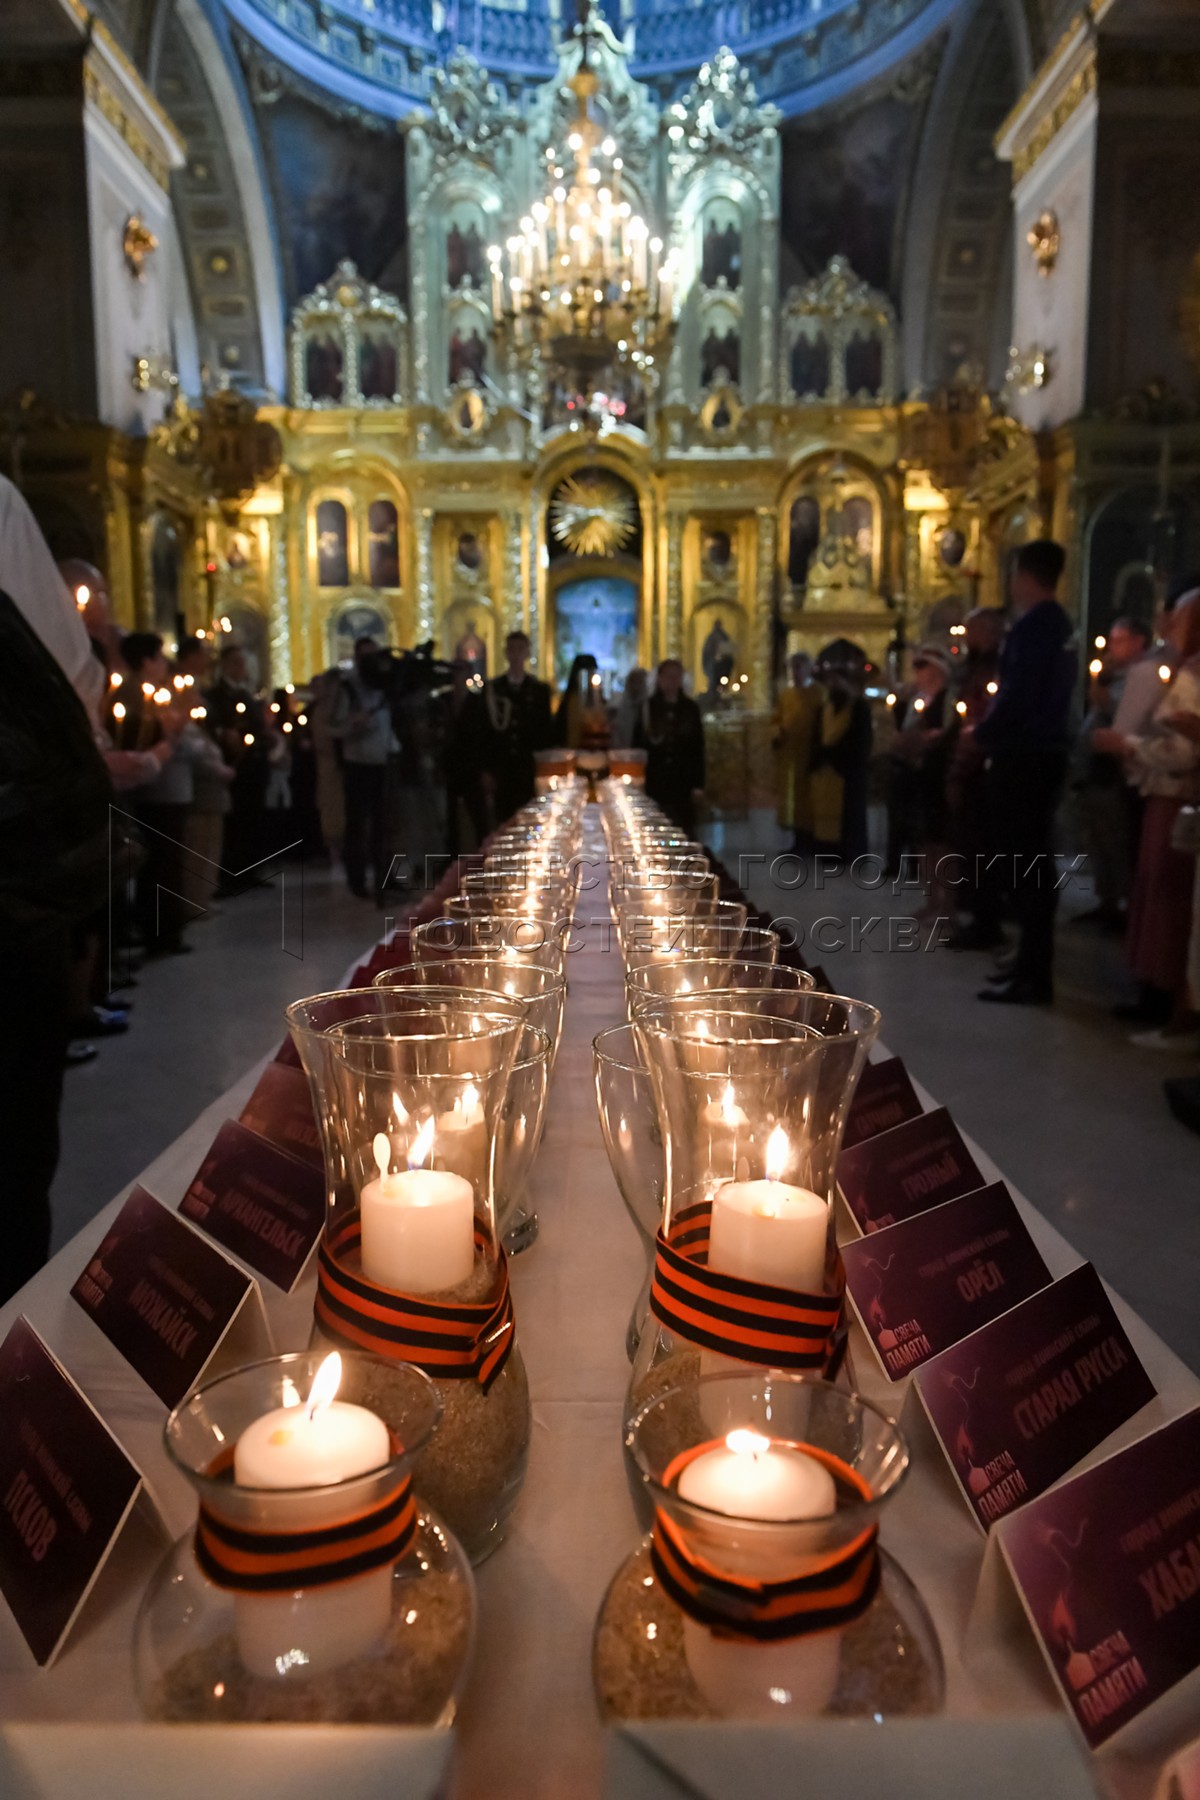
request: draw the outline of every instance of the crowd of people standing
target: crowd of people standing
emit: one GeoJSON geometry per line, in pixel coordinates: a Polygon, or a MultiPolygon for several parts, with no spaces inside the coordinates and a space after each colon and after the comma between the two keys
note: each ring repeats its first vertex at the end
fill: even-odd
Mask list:
{"type": "MultiPolygon", "coordinates": [[[[1200,574],[1174,581],[1156,618],[1119,617],[1096,643],[1082,710],[1074,627],[1057,597],[1066,559],[1060,545],[1041,539],[1022,547],[1013,560],[1010,613],[986,607],[968,613],[955,640],[922,642],[911,655],[906,680],[887,696],[885,868],[893,878],[926,883],[925,917],[943,922],[950,949],[1002,952],[978,997],[991,1004],[1048,1004],[1054,1000],[1055,921],[1064,880],[1077,866],[1067,847],[1080,840],[1096,903],[1076,919],[1124,935],[1134,994],[1114,1008],[1140,1048],[1177,1049],[1193,1040],[1200,989],[1200,574]],[[1004,927],[1017,927],[1011,950],[1004,927]]],[[[866,801],[873,746],[870,710],[837,713],[839,684],[860,696],[865,678],[846,648],[831,646],[816,662],[797,653],[776,714],[780,820],[798,853],[829,852],[851,863],[866,849],[866,801]],[[840,830],[822,799],[834,771],[843,782],[840,830]]]]}

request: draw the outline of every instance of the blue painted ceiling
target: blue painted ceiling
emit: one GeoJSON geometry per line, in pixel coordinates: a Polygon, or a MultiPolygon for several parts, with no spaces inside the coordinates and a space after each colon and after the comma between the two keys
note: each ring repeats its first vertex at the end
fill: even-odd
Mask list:
{"type": "MultiPolygon", "coordinates": [[[[386,117],[399,117],[423,103],[434,70],[455,47],[466,47],[513,95],[552,73],[554,43],[575,21],[571,0],[209,0],[226,10],[269,55],[348,105],[386,117]]],[[[700,64],[727,43],[749,67],[760,95],[790,116],[830,103],[891,68],[929,39],[962,0],[602,0],[609,24],[630,46],[632,71],[668,101],[689,84],[700,64]]]]}

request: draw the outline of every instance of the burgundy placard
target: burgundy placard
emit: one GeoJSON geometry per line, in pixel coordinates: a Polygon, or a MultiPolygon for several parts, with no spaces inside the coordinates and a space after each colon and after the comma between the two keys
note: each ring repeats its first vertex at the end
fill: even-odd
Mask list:
{"type": "Polygon", "coordinates": [[[319,1169],[324,1167],[319,1130],[314,1117],[308,1079],[301,1070],[274,1061],[266,1067],[239,1117],[240,1123],[319,1169]]]}
{"type": "Polygon", "coordinates": [[[135,1187],[70,1293],[168,1408],[180,1401],[208,1364],[247,1299],[255,1293],[252,1279],[141,1186],[135,1187]]]}
{"type": "Polygon", "coordinates": [[[0,1347],[0,1590],[39,1665],[48,1665],[58,1653],[142,1487],[142,1475],[25,1318],[16,1320],[0,1347]]]}
{"type": "Polygon", "coordinates": [[[1045,1286],[1052,1279],[1004,1183],[994,1183],[842,1247],[848,1292],[887,1377],[896,1381],[1045,1286]]]}
{"type": "Polygon", "coordinates": [[[1119,1322],[1095,1268],[1086,1263],[963,1340],[918,1371],[914,1384],[966,1499],[983,1529],[1043,1492],[1156,1395],[1156,1391],[1119,1322]]]}
{"type": "Polygon", "coordinates": [[[983,1179],[946,1108],[940,1108],[894,1127],[841,1152],[838,1163],[838,1184],[857,1224],[865,1232],[874,1232],[932,1208],[983,1185],[983,1179]]]}
{"type": "Polygon", "coordinates": [[[1000,1528],[998,1541],[1046,1658],[1068,1706],[1091,1747],[1098,1747],[1200,1666],[1200,1410],[1194,1410],[1033,1501],[1000,1528]]]}
{"type": "Polygon", "coordinates": [[[323,1228],[325,1207],[324,1174],[235,1121],[227,1120],[221,1127],[178,1209],[218,1242],[281,1289],[288,1292],[297,1282],[323,1228]]]}
{"type": "Polygon", "coordinates": [[[850,1148],[897,1125],[921,1116],[923,1109],[904,1064],[900,1058],[892,1057],[876,1063],[867,1063],[861,1073],[849,1111],[843,1139],[843,1149],[850,1148]]]}

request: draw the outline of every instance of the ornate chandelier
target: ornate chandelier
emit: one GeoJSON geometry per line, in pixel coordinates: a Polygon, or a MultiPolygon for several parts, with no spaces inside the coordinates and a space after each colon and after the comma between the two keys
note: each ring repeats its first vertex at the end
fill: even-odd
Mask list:
{"type": "Polygon", "coordinates": [[[488,250],[496,335],[528,373],[550,380],[557,373],[566,379],[574,394],[591,401],[600,375],[616,366],[636,371],[647,388],[653,387],[670,351],[675,325],[672,309],[673,252],[663,256],[663,244],[623,192],[624,160],[597,107],[601,81],[590,61],[588,31],[583,29],[579,67],[566,84],[575,96],[575,111],[567,127],[565,156],[552,145],[546,151],[549,184],[546,194],[520,222],[520,232],[488,250]]]}

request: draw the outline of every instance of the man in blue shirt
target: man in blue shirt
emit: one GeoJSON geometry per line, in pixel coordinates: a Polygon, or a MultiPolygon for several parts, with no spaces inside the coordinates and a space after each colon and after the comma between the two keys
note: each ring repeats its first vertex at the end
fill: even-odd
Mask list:
{"type": "Polygon", "coordinates": [[[1001,655],[996,698],[974,732],[977,745],[986,753],[991,871],[1010,896],[1020,933],[1015,963],[1002,980],[984,990],[979,998],[997,1004],[1050,1004],[1053,999],[1054,926],[1057,903],[1054,826],[1068,768],[1076,662],[1072,623],[1056,597],[1066,558],[1061,546],[1050,540],[1037,540],[1019,548],[1014,561],[1011,596],[1014,618],[1001,655]]]}

